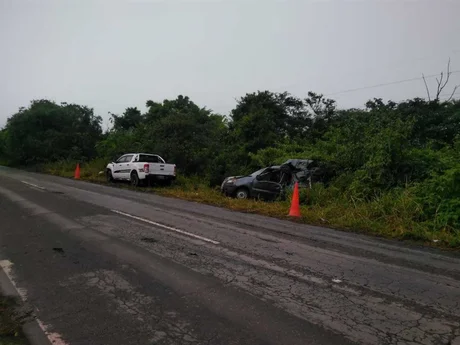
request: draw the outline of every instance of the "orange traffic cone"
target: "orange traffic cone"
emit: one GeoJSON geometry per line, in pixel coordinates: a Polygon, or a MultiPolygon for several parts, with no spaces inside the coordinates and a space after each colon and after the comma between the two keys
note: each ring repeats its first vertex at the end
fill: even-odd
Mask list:
{"type": "Polygon", "coordinates": [[[299,199],[299,191],[298,182],[296,182],[294,188],[291,205],[290,209],[289,216],[295,217],[299,217],[301,216],[300,212],[299,199]]]}
{"type": "Polygon", "coordinates": [[[79,163],[77,163],[74,175],[75,180],[76,179],[80,179],[80,167],[79,163]]]}

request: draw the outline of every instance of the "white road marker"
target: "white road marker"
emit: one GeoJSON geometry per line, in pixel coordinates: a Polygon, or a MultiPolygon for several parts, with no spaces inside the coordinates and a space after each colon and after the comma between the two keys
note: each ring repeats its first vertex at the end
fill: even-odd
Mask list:
{"type": "Polygon", "coordinates": [[[25,303],[27,300],[27,292],[25,289],[21,289],[17,287],[16,283],[13,278],[12,270],[13,264],[11,261],[7,260],[0,260],[0,269],[2,269],[5,274],[18,294],[25,303]]]}
{"type": "Polygon", "coordinates": [[[340,283],[343,281],[339,279],[332,279],[332,282],[336,283],[340,283]]]}
{"type": "Polygon", "coordinates": [[[51,343],[51,344],[56,345],[70,345],[64,341],[59,333],[53,332],[49,332],[47,329],[51,328],[49,326],[44,324],[41,320],[37,318],[36,320],[39,326],[43,332],[44,332],[51,343]]]}
{"type": "MultiPolygon", "coordinates": [[[[27,301],[27,293],[25,289],[18,288],[14,279],[12,271],[13,263],[8,260],[0,260],[0,269],[2,269],[5,274],[21,299],[25,302],[27,301]]],[[[34,318],[40,328],[44,333],[52,345],[70,345],[63,340],[61,335],[55,332],[48,332],[47,330],[49,327],[45,325],[39,318],[34,318]]],[[[38,307],[37,310],[38,312],[38,307]]]]}
{"type": "Polygon", "coordinates": [[[45,190],[45,188],[28,182],[22,180],[21,182],[29,186],[40,189],[41,190],[45,190]]]}
{"type": "Polygon", "coordinates": [[[126,213],[116,210],[111,210],[112,212],[144,222],[159,227],[185,235],[191,237],[210,243],[217,245],[221,243],[205,237],[204,237],[191,233],[172,227],[168,226],[146,219],[126,213]]]}

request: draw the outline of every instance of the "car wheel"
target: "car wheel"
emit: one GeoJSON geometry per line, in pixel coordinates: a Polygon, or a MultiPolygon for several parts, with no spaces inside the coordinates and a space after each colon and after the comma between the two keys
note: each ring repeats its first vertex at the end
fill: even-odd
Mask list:
{"type": "Polygon", "coordinates": [[[132,172],[130,176],[130,181],[132,186],[134,187],[138,187],[140,183],[138,175],[136,172],[132,172]]]}
{"type": "Polygon", "coordinates": [[[245,188],[239,188],[235,193],[236,198],[239,199],[247,199],[248,197],[248,190],[245,188]]]}
{"type": "Polygon", "coordinates": [[[107,169],[106,174],[106,178],[107,182],[112,183],[110,182],[114,182],[114,177],[113,179],[112,171],[109,169],[107,169]]]}

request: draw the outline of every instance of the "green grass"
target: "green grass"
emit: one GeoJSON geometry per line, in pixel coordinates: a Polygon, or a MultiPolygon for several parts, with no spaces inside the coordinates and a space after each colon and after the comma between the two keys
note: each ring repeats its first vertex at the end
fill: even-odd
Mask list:
{"type": "MultiPolygon", "coordinates": [[[[76,166],[76,162],[68,160],[69,161],[61,161],[53,163],[49,163],[44,165],[39,169],[42,171],[52,175],[67,177],[73,177],[75,172],[76,166]]],[[[91,179],[98,178],[99,171],[104,171],[107,164],[107,160],[103,159],[99,159],[86,163],[80,163],[80,175],[82,179],[91,179]]]]}
{"type": "Polygon", "coordinates": [[[17,300],[11,297],[7,297],[0,295],[0,345],[17,345],[22,344],[26,345],[28,343],[22,332],[22,324],[26,321],[30,314],[28,312],[21,310],[17,301],[17,300]]]}
{"type": "MultiPolygon", "coordinates": [[[[258,214],[310,224],[373,235],[381,237],[414,242],[420,244],[448,249],[460,249],[460,229],[439,228],[434,225],[436,220],[422,222],[422,210],[416,201],[410,189],[406,189],[389,192],[370,201],[358,200],[351,198],[346,198],[331,188],[326,189],[319,184],[310,190],[304,189],[300,192],[302,218],[298,219],[293,219],[288,216],[290,205],[289,199],[285,201],[267,202],[256,200],[239,200],[223,196],[217,188],[211,188],[202,182],[202,178],[196,177],[183,178],[180,174],[175,184],[170,187],[139,188],[139,190],[155,193],[164,196],[177,198],[226,208],[236,211],[258,214]]],[[[97,174],[105,169],[106,160],[96,160],[85,164],[81,164],[81,179],[93,182],[105,184],[105,177],[97,174]]],[[[46,173],[67,177],[72,177],[75,169],[75,162],[61,162],[46,165],[42,171],[46,173]]],[[[131,188],[128,184],[118,183],[114,185],[123,188],[131,188]]]]}

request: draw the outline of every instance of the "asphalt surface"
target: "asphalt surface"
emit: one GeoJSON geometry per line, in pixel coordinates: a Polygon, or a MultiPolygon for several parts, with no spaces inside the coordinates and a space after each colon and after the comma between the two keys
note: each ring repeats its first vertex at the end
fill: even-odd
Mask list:
{"type": "Polygon", "coordinates": [[[239,213],[215,207],[116,188],[0,167],[0,261],[21,294],[34,309],[40,323],[55,344],[287,344],[460,344],[460,256],[379,239],[255,215],[239,213]]]}

